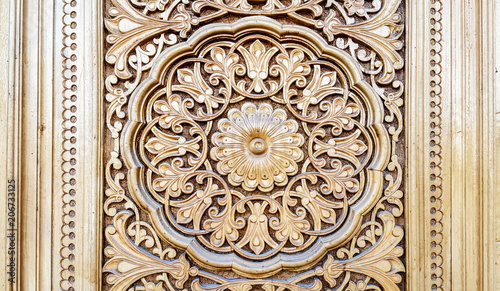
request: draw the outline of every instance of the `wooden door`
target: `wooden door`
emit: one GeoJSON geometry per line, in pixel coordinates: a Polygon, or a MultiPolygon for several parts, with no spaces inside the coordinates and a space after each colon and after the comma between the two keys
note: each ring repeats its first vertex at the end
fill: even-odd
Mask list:
{"type": "Polygon", "coordinates": [[[2,174],[6,195],[0,199],[6,210],[0,221],[6,230],[2,249],[6,258],[0,283],[7,290],[229,290],[233,291],[366,290],[498,290],[499,250],[498,184],[500,169],[498,113],[500,106],[495,90],[498,49],[494,48],[496,1],[316,0],[170,0],[28,1],[10,1],[3,23],[10,46],[1,56],[10,63],[1,72],[6,79],[3,111],[7,126],[1,130],[7,141],[0,147],[6,166],[2,174]]]}

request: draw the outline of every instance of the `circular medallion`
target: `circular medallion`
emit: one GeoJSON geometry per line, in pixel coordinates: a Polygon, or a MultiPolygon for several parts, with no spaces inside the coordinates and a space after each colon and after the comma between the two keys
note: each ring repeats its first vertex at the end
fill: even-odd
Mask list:
{"type": "Polygon", "coordinates": [[[218,25],[193,35],[188,42],[169,49],[136,91],[129,108],[131,119],[124,130],[122,142],[129,171],[129,188],[134,199],[146,210],[165,241],[185,251],[200,265],[221,270],[229,269],[250,277],[268,276],[280,270],[307,268],[323,257],[327,251],[344,243],[361,224],[361,218],[376,202],[382,191],[382,170],[386,167],[389,157],[388,133],[382,124],[383,106],[371,87],[361,79],[361,73],[355,62],[345,53],[326,44],[321,37],[306,29],[279,25],[262,17],[256,17],[230,25],[218,25]]]}
{"type": "Polygon", "coordinates": [[[234,108],[228,111],[228,118],[221,119],[218,123],[218,131],[213,134],[212,139],[213,147],[211,151],[211,158],[218,162],[215,169],[222,175],[227,175],[228,182],[233,186],[239,186],[248,191],[253,191],[257,189],[263,192],[271,192],[275,186],[285,186],[288,182],[288,176],[296,174],[298,170],[297,163],[303,159],[304,155],[300,148],[304,142],[304,137],[297,132],[299,125],[295,120],[287,120],[286,112],[282,109],[273,109],[269,103],[262,103],[259,107],[252,103],[243,103],[241,110],[234,108]]]}

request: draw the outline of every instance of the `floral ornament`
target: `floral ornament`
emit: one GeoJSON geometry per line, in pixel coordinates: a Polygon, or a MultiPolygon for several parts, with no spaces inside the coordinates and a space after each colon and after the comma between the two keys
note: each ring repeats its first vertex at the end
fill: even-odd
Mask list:
{"type": "Polygon", "coordinates": [[[269,218],[266,214],[265,208],[269,205],[264,200],[261,204],[260,202],[254,203],[247,203],[248,207],[250,208],[251,214],[248,220],[248,229],[245,233],[245,236],[238,243],[238,247],[242,248],[248,244],[250,248],[255,254],[259,255],[264,249],[265,245],[268,245],[272,248],[277,248],[279,245],[270,237],[269,232],[268,226],[269,222],[269,218]]]}
{"type": "Polygon", "coordinates": [[[171,1],[169,0],[146,0],[148,1],[142,0],[131,0],[131,3],[139,7],[145,7],[148,11],[152,12],[159,11],[163,11],[167,8],[171,1]]]}
{"type": "Polygon", "coordinates": [[[345,0],[344,5],[346,9],[349,16],[356,14],[359,16],[363,16],[367,13],[366,12],[364,5],[364,0],[345,0]]]}
{"type": "Polygon", "coordinates": [[[286,112],[281,109],[273,109],[271,105],[264,103],[258,107],[251,103],[245,103],[241,109],[231,109],[228,114],[228,118],[221,119],[218,124],[219,131],[212,136],[212,142],[215,146],[211,151],[211,158],[217,161],[217,169],[220,174],[227,175],[230,183],[234,186],[242,186],[246,191],[253,191],[258,187],[260,191],[268,192],[272,190],[274,186],[285,186],[288,181],[288,175],[293,175],[297,173],[298,169],[297,163],[303,159],[303,153],[300,148],[304,142],[304,137],[298,132],[298,123],[293,120],[287,120],[286,112]]]}
{"type": "Polygon", "coordinates": [[[323,0],[310,0],[306,1],[300,0],[289,0],[285,1],[281,0],[251,0],[253,1],[245,0],[197,0],[192,2],[192,8],[195,13],[200,14],[206,10],[212,9],[218,11],[213,13],[213,14],[229,12],[246,15],[269,15],[290,14],[294,14],[298,11],[302,11],[306,10],[311,12],[314,17],[319,17],[323,11],[323,9],[319,3],[323,0]]]}
{"type": "MultiPolygon", "coordinates": [[[[404,25],[401,24],[402,18],[398,11],[401,0],[386,0],[379,13],[367,20],[362,22],[348,23],[344,25],[339,19],[340,15],[332,9],[329,14],[325,19],[323,30],[327,37],[329,42],[333,42],[339,35],[347,36],[368,46],[380,57],[382,70],[381,76],[376,82],[380,84],[390,84],[395,78],[395,71],[403,68],[404,61],[399,51],[403,48],[403,43],[400,38],[404,30],[404,25]]],[[[366,16],[367,8],[363,6],[363,0],[345,0],[344,3],[349,15],[356,13],[359,16],[366,16]]],[[[378,2],[374,1],[371,5],[378,6],[378,2]]]]}
{"type": "MultiPolygon", "coordinates": [[[[363,224],[363,228],[368,230],[366,236],[362,236],[355,237],[350,248],[342,248],[336,252],[339,259],[335,259],[332,255],[328,255],[324,265],[316,273],[321,274],[331,287],[335,286],[344,272],[363,273],[374,279],[383,286],[383,290],[389,290],[393,291],[400,290],[397,285],[402,280],[400,272],[404,272],[405,268],[400,258],[403,254],[403,248],[397,245],[403,240],[404,233],[403,229],[395,224],[395,219],[393,215],[386,211],[382,211],[376,217],[382,221],[382,225],[377,222],[370,221],[363,224]],[[367,237],[373,242],[372,247],[360,252],[359,246],[365,246],[367,237]],[[375,235],[380,236],[375,243],[375,235]]],[[[352,288],[350,290],[357,290],[352,288]]]]}
{"type": "MultiPolygon", "coordinates": [[[[115,7],[109,10],[111,18],[104,21],[107,30],[111,33],[105,38],[111,47],[106,53],[105,59],[107,63],[114,65],[114,71],[116,76],[120,79],[129,79],[134,75],[130,70],[129,57],[136,49],[141,42],[146,38],[152,38],[164,34],[168,34],[169,40],[165,43],[170,44],[176,43],[178,38],[176,34],[182,38],[186,38],[188,33],[192,28],[191,17],[184,4],[180,4],[173,10],[163,14],[161,19],[151,17],[137,11],[129,1],[123,0],[111,0],[111,4],[115,7]],[[175,10],[178,13],[170,13],[175,10]]],[[[161,3],[153,3],[153,7],[148,4],[147,9],[154,7],[162,8],[161,3]]]]}
{"type": "MultiPolygon", "coordinates": [[[[237,0],[232,3],[232,6],[236,8],[239,8],[244,11],[248,11],[252,9],[252,5],[251,5],[246,1],[248,0],[237,0]]],[[[217,1],[215,2],[217,3],[224,4],[223,1],[219,1],[221,0],[217,1]]]]}
{"type": "Polygon", "coordinates": [[[359,229],[362,217],[370,211],[383,191],[383,172],[390,158],[389,134],[383,124],[383,105],[376,93],[363,79],[359,67],[347,53],[329,45],[308,29],[280,24],[264,17],[255,17],[194,34],[189,42],[170,48],[161,56],[148,77],[142,81],[129,103],[129,119],[121,135],[129,190],[133,201],[140,203],[158,231],[159,239],[182,251],[192,263],[215,270],[231,270],[248,278],[262,278],[275,271],[292,270],[299,264],[304,268],[312,267],[337,246],[341,245],[359,229]],[[308,41],[296,41],[299,34],[308,41]],[[261,94],[255,91],[260,84],[261,94]]]}
{"type": "MultiPolygon", "coordinates": [[[[250,87],[245,91],[250,92],[255,91],[257,94],[262,92],[267,93],[269,90],[265,84],[264,85],[264,80],[267,79],[268,75],[270,61],[273,55],[278,52],[278,48],[272,46],[270,49],[266,50],[265,46],[258,40],[250,46],[248,50],[241,45],[238,49],[243,55],[248,69],[247,73],[248,77],[252,80],[250,87]]],[[[246,82],[240,81],[237,87],[244,91],[246,82]]],[[[276,89],[277,84],[271,82],[272,90],[276,89]]]]}

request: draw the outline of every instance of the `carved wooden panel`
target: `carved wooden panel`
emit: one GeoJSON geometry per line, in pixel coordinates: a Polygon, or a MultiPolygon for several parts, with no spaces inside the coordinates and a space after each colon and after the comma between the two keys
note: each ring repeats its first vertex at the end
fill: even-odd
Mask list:
{"type": "Polygon", "coordinates": [[[403,177],[405,165],[404,114],[404,4],[399,0],[309,0],[228,0],[109,0],[104,3],[106,39],[104,148],[105,172],[103,290],[405,290],[403,177]]]}
{"type": "Polygon", "coordinates": [[[500,201],[500,80],[497,68],[500,64],[500,6],[498,1],[442,0],[405,1],[373,0],[202,0],[54,0],[2,1],[0,28],[4,49],[0,51],[1,104],[0,181],[1,228],[3,235],[0,253],[7,263],[0,265],[0,290],[487,290],[500,290],[500,201]]]}

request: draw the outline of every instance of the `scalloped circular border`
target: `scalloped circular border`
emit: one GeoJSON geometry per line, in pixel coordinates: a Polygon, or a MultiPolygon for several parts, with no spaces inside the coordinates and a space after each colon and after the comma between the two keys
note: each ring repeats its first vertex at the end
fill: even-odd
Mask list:
{"type": "Polygon", "coordinates": [[[282,270],[300,271],[308,268],[323,258],[329,250],[349,240],[361,226],[361,217],[370,210],[379,199],[383,189],[383,171],[390,160],[390,142],[388,133],[383,124],[383,105],[372,87],[362,79],[362,73],[357,63],[345,52],[328,44],[322,37],[312,30],[299,26],[282,24],[268,17],[255,16],[242,19],[232,24],[217,24],[209,25],[193,34],[186,42],[173,46],[163,52],[157,64],[153,66],[149,76],[140,84],[131,97],[129,105],[129,120],[125,125],[121,141],[124,161],[128,169],[129,191],[136,202],[148,212],[161,238],[175,246],[185,250],[189,257],[204,268],[213,268],[221,270],[230,270],[249,278],[259,278],[268,277],[282,270]],[[141,178],[144,173],[144,167],[136,153],[136,134],[145,121],[146,98],[149,92],[159,86],[165,78],[166,69],[174,62],[185,55],[194,52],[207,41],[218,35],[235,39],[249,33],[261,33],[280,39],[292,38],[296,41],[302,39],[307,47],[311,48],[318,56],[333,62],[345,72],[353,90],[360,94],[368,111],[366,127],[375,138],[375,148],[373,160],[367,168],[368,180],[372,182],[366,186],[364,196],[351,207],[351,211],[343,226],[331,235],[320,237],[308,250],[298,254],[287,254],[281,253],[269,259],[261,261],[250,261],[240,257],[234,253],[218,254],[207,250],[193,237],[186,237],[171,228],[162,210],[163,205],[155,201],[149,194],[141,178]]]}

